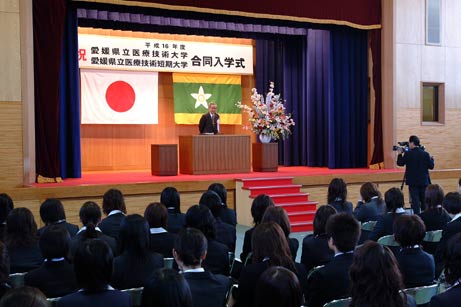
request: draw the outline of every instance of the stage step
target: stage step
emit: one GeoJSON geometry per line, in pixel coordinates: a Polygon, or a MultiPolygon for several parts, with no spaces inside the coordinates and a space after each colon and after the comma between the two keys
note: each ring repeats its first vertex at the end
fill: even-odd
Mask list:
{"type": "Polygon", "coordinates": [[[250,191],[250,195],[255,197],[261,194],[273,195],[276,194],[282,194],[299,193],[302,186],[300,185],[295,185],[291,184],[289,185],[285,185],[263,186],[245,188],[244,186],[244,189],[248,189],[250,191]]]}
{"type": "Polygon", "coordinates": [[[319,203],[312,201],[306,201],[306,202],[286,203],[280,204],[276,204],[276,206],[279,206],[284,208],[287,212],[287,213],[305,211],[316,211],[317,205],[319,203]]]}
{"type": "MultiPolygon", "coordinates": [[[[291,223],[291,231],[294,232],[309,232],[313,231],[313,222],[298,222],[296,223],[291,223]]],[[[301,241],[300,243],[302,243],[301,241]]]]}
{"type": "Polygon", "coordinates": [[[306,222],[313,221],[315,214],[316,211],[315,210],[313,211],[303,211],[287,213],[291,224],[299,222],[306,222]]]}
{"type": "Polygon", "coordinates": [[[273,186],[278,185],[291,185],[292,183],[293,177],[273,177],[269,178],[248,178],[239,180],[243,183],[243,187],[246,188],[255,187],[259,187],[269,185],[273,186]]]}
{"type": "Polygon", "coordinates": [[[293,193],[289,194],[271,194],[269,195],[273,200],[275,204],[294,203],[302,202],[306,202],[310,200],[308,198],[309,194],[307,193],[293,193]]]}

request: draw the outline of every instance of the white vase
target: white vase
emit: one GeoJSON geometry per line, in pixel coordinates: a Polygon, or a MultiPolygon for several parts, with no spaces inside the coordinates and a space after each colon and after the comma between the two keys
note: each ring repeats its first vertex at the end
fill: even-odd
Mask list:
{"type": "Polygon", "coordinates": [[[272,139],[270,135],[263,134],[259,134],[259,139],[261,142],[262,143],[270,143],[272,139]]]}

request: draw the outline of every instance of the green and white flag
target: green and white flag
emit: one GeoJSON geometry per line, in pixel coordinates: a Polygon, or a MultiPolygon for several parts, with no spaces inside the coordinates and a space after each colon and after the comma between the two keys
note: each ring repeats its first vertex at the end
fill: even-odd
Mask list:
{"type": "Polygon", "coordinates": [[[208,112],[208,104],[212,102],[216,103],[220,117],[220,124],[242,124],[242,119],[241,110],[235,104],[242,100],[241,75],[221,75],[199,74],[193,74],[173,73],[174,102],[175,124],[198,124],[202,114],[208,112]]]}

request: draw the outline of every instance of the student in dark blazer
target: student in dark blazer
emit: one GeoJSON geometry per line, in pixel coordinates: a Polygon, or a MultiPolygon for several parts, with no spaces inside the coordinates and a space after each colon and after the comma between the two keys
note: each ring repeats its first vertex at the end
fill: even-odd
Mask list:
{"type": "Polygon", "coordinates": [[[429,305],[431,307],[458,307],[461,300],[461,286],[460,282],[461,276],[461,233],[459,233],[450,238],[443,255],[443,262],[445,269],[445,278],[447,283],[452,286],[446,291],[432,298],[429,305]]]}
{"type": "Polygon", "coordinates": [[[113,289],[110,285],[110,281],[112,276],[113,266],[113,256],[110,248],[105,242],[98,239],[91,239],[86,241],[77,249],[74,260],[74,271],[80,291],[62,297],[56,304],[57,307],[97,307],[101,306],[120,307],[131,307],[131,299],[129,294],[113,289]]]}
{"type": "Polygon", "coordinates": [[[307,305],[311,307],[321,307],[326,303],[336,299],[344,298],[350,296],[350,284],[349,269],[352,264],[354,251],[360,235],[360,226],[357,220],[349,214],[345,213],[340,213],[330,217],[327,222],[326,231],[330,237],[328,242],[329,246],[335,253],[334,258],[323,267],[312,273],[307,281],[308,285],[307,296],[307,305]]]}
{"type": "Polygon", "coordinates": [[[328,241],[329,238],[326,232],[326,224],[331,215],[337,214],[336,209],[328,204],[317,209],[313,223],[314,233],[305,237],[302,244],[302,250],[301,263],[304,264],[308,272],[316,266],[324,265],[332,260],[334,256],[334,251],[329,248],[328,241]]]}
{"type": "Polygon", "coordinates": [[[395,239],[401,246],[400,252],[395,255],[398,262],[402,275],[405,288],[411,288],[429,285],[434,283],[435,279],[435,265],[433,256],[422,250],[421,245],[426,231],[424,223],[418,215],[405,215],[397,218],[394,224],[394,233],[395,239]]]}
{"type": "Polygon", "coordinates": [[[160,201],[163,205],[165,205],[168,211],[167,231],[171,233],[177,233],[184,227],[185,223],[185,214],[181,213],[180,206],[180,195],[176,188],[172,187],[167,187],[161,192],[160,201]]]}
{"type": "Polygon", "coordinates": [[[215,192],[220,196],[222,203],[222,207],[220,215],[221,220],[226,223],[231,225],[236,226],[237,223],[236,214],[235,210],[230,209],[227,204],[227,191],[223,184],[219,183],[212,183],[207,189],[215,192]]]}
{"type": "Polygon", "coordinates": [[[224,244],[228,247],[231,252],[235,252],[236,236],[236,227],[232,225],[223,222],[220,217],[223,206],[222,205],[222,201],[218,194],[213,191],[209,190],[202,194],[200,199],[199,204],[207,206],[210,210],[216,220],[215,224],[216,230],[216,240],[224,244]]]}
{"type": "Polygon", "coordinates": [[[118,240],[120,225],[126,214],[126,208],[123,195],[120,190],[114,189],[110,189],[104,194],[103,199],[103,212],[108,216],[104,219],[103,219],[99,225],[99,227],[103,233],[114,238],[118,240]]]}
{"type": "Polygon", "coordinates": [[[10,261],[6,245],[1,241],[0,242],[0,299],[2,298],[4,294],[13,288],[13,287],[10,280],[10,261]]]}
{"type": "Polygon", "coordinates": [[[212,102],[208,104],[208,112],[202,115],[202,116],[199,122],[199,132],[202,134],[216,134],[220,132],[219,129],[219,119],[220,117],[218,113],[216,113],[217,109],[217,107],[216,103],[212,102]]]}
{"type": "Polygon", "coordinates": [[[252,249],[251,240],[252,242],[252,235],[256,226],[260,224],[263,216],[267,208],[271,206],[274,206],[274,202],[270,196],[263,194],[261,194],[256,197],[253,200],[251,208],[251,214],[253,218],[254,227],[246,231],[244,235],[244,240],[242,249],[242,253],[239,255],[242,262],[244,263],[252,249]]]}
{"type": "Polygon", "coordinates": [[[304,266],[293,261],[284,232],[278,224],[274,222],[263,222],[256,227],[253,236],[253,252],[252,263],[243,268],[239,280],[239,285],[237,297],[237,307],[248,306],[253,306],[254,302],[254,294],[258,280],[263,273],[269,268],[275,266],[281,266],[291,271],[296,274],[300,282],[304,294],[306,294],[307,284],[307,272],[304,266]]]}
{"type": "Polygon", "coordinates": [[[206,258],[207,252],[207,240],[203,234],[199,230],[192,228],[186,228],[180,232],[174,248],[173,254],[177,264],[189,285],[192,295],[193,307],[225,306],[226,295],[231,285],[230,279],[224,275],[214,274],[203,269],[201,265],[202,261],[206,258]]]}
{"type": "Polygon", "coordinates": [[[346,183],[343,179],[339,178],[334,178],[330,183],[328,189],[327,199],[327,203],[335,208],[338,213],[345,212],[351,214],[353,213],[353,207],[351,202],[347,201],[347,187],[346,183]]]}
{"type": "Polygon", "coordinates": [[[7,218],[7,228],[6,243],[10,259],[10,273],[16,273],[27,272],[40,266],[43,262],[43,258],[39,247],[37,233],[37,227],[32,212],[26,208],[14,208],[9,214],[7,218]]]}
{"type": "Polygon", "coordinates": [[[46,296],[51,298],[56,297],[60,297],[77,291],[78,287],[72,264],[67,259],[71,237],[65,228],[59,225],[49,225],[42,233],[39,243],[41,251],[45,261],[40,267],[27,273],[24,279],[25,285],[34,287],[40,289],[46,296]]]}
{"type": "Polygon", "coordinates": [[[150,242],[149,246],[152,251],[161,254],[165,257],[172,258],[172,251],[177,235],[169,232],[165,229],[167,228],[168,212],[166,208],[163,204],[159,203],[150,203],[147,207],[144,213],[144,217],[147,221],[149,225],[150,229],[150,242]]]}
{"type": "Polygon", "coordinates": [[[368,236],[369,240],[377,241],[380,237],[393,234],[393,225],[395,220],[400,216],[406,213],[404,209],[404,196],[400,189],[394,187],[385,192],[385,201],[387,210],[386,214],[379,215],[375,226],[368,236]]]}
{"type": "Polygon", "coordinates": [[[148,223],[143,217],[137,214],[126,216],[121,225],[120,234],[121,254],[114,259],[114,268],[111,285],[115,288],[120,289],[125,289],[143,287],[145,281],[151,274],[155,270],[163,267],[163,257],[161,254],[152,252],[149,248],[149,238],[150,236],[148,223]]]}
{"type": "Polygon", "coordinates": [[[40,216],[45,225],[45,226],[38,230],[38,234],[40,237],[46,227],[52,225],[59,225],[63,227],[68,231],[70,236],[74,237],[78,231],[78,226],[67,222],[64,208],[60,200],[51,198],[46,200],[41,204],[40,209],[40,216]]]}
{"type": "Polygon", "coordinates": [[[386,206],[381,196],[381,193],[378,188],[377,184],[371,182],[367,182],[362,185],[360,189],[361,200],[358,203],[353,213],[357,220],[363,223],[370,221],[376,221],[379,215],[386,213],[386,206]]]}
{"type": "Polygon", "coordinates": [[[451,219],[450,215],[448,213],[443,207],[442,205],[444,197],[444,192],[442,188],[437,184],[431,184],[427,186],[425,193],[425,199],[426,209],[422,212],[420,214],[421,219],[424,221],[427,231],[440,230],[444,228],[451,219]]]}
{"type": "Polygon", "coordinates": [[[225,244],[221,243],[216,240],[216,235],[215,220],[208,207],[201,205],[195,205],[188,209],[186,216],[186,226],[192,228],[198,229],[204,234],[207,239],[207,256],[202,263],[202,265],[206,270],[216,274],[228,275],[229,271],[229,249],[225,244]]]}
{"type": "Polygon", "coordinates": [[[6,220],[8,215],[10,211],[14,209],[14,205],[13,201],[9,195],[5,193],[0,193],[0,241],[5,242],[7,229],[6,231],[6,220]]]}
{"type": "Polygon", "coordinates": [[[291,227],[286,210],[281,207],[272,206],[274,207],[270,207],[266,210],[262,219],[262,223],[270,222],[274,222],[278,224],[282,229],[285,234],[292,256],[294,262],[296,258],[299,245],[299,241],[295,238],[290,238],[289,236],[291,232],[291,227]]]}
{"type": "Polygon", "coordinates": [[[100,207],[94,202],[90,201],[86,201],[82,206],[79,212],[80,220],[83,226],[72,240],[70,246],[69,256],[71,260],[72,260],[79,245],[81,245],[85,240],[90,239],[99,239],[106,242],[112,250],[113,255],[117,255],[119,252],[117,241],[114,238],[104,234],[102,232],[97,226],[101,221],[101,217],[102,215],[100,207]]]}

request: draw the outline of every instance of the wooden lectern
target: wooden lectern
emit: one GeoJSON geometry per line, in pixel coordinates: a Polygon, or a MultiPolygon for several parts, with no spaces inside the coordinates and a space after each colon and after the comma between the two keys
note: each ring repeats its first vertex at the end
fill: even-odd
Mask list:
{"type": "Polygon", "coordinates": [[[252,145],[253,171],[260,172],[278,172],[278,143],[253,143],[252,145]]]}
{"type": "Polygon", "coordinates": [[[180,173],[185,174],[211,174],[234,173],[248,173],[251,171],[250,148],[251,141],[249,135],[194,135],[190,136],[179,136],[179,149],[180,173]]]}
{"type": "Polygon", "coordinates": [[[178,172],[178,159],[177,157],[178,153],[177,144],[151,144],[151,174],[159,176],[176,176],[178,172]]]}

